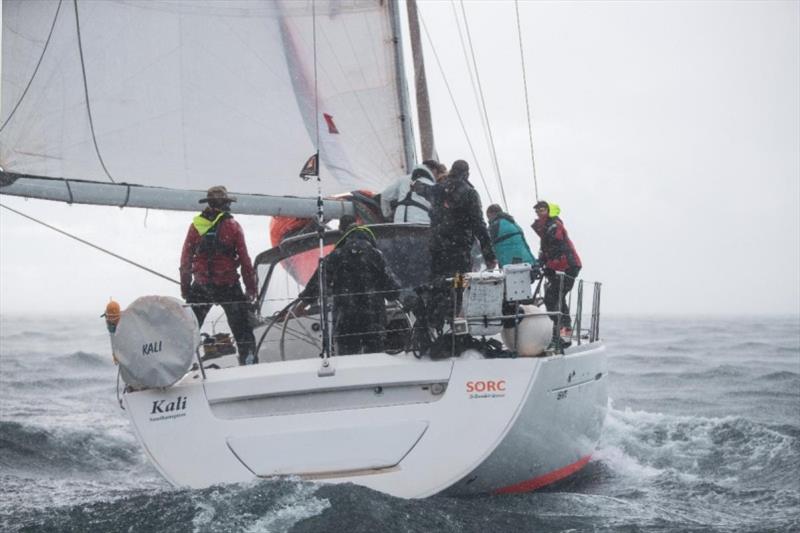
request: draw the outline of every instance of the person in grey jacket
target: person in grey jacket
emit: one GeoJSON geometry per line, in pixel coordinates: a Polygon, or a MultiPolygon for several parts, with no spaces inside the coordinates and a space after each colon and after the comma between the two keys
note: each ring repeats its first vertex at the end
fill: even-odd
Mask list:
{"type": "Polygon", "coordinates": [[[426,160],[423,164],[415,166],[410,174],[400,178],[381,192],[381,209],[385,218],[393,217],[394,223],[415,223],[428,224],[430,220],[429,213],[431,206],[430,202],[425,191],[428,187],[433,187],[444,167],[434,160],[426,160]]]}

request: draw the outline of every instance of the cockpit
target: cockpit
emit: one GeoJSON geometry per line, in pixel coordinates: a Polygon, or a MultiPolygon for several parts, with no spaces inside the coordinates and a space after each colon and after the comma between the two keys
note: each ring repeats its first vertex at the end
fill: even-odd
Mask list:
{"type": "MultiPolygon", "coordinates": [[[[315,232],[285,239],[277,246],[258,255],[254,261],[259,283],[259,296],[257,304],[259,324],[255,331],[259,360],[263,362],[318,357],[322,350],[322,336],[318,305],[312,306],[306,316],[295,316],[291,309],[301,291],[318,267],[320,252],[320,238],[315,232]]],[[[374,224],[368,226],[376,240],[377,246],[401,286],[401,294],[410,295],[418,287],[428,282],[430,275],[430,256],[428,248],[429,226],[420,224],[374,224]]],[[[385,348],[387,352],[400,351],[406,347],[412,324],[412,319],[399,301],[388,301],[387,306],[387,318],[385,348]]],[[[343,235],[339,230],[327,230],[323,238],[323,249],[326,256],[343,235]]]]}

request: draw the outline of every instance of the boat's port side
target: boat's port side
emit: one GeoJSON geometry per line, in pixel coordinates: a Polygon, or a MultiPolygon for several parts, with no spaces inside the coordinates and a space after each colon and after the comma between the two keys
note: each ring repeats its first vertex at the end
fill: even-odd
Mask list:
{"type": "Polygon", "coordinates": [[[152,389],[126,393],[123,397],[126,411],[130,418],[139,440],[154,465],[170,483],[176,486],[204,487],[216,483],[232,483],[252,479],[252,474],[230,451],[223,437],[219,435],[200,381],[189,376],[184,381],[166,389],[152,389]]]}

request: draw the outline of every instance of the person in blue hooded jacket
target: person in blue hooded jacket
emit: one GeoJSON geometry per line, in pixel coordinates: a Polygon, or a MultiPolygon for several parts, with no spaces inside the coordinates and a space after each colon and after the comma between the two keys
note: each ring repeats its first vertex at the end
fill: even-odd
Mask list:
{"type": "Polygon", "coordinates": [[[486,214],[489,221],[489,234],[500,267],[508,264],[525,263],[535,266],[536,261],[525,239],[523,231],[516,223],[512,216],[504,212],[498,204],[492,204],[486,209],[486,214]]]}

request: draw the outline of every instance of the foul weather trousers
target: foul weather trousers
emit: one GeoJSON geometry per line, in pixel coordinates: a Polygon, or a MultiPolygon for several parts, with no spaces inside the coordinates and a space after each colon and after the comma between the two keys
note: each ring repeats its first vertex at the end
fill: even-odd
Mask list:
{"type": "Polygon", "coordinates": [[[201,327],[213,304],[220,305],[224,311],[229,325],[236,341],[239,361],[240,365],[246,364],[248,356],[254,355],[250,363],[258,363],[258,356],[254,353],[255,347],[255,340],[253,330],[254,319],[251,305],[244,294],[239,283],[227,286],[211,285],[201,285],[195,282],[192,285],[187,303],[193,303],[192,308],[201,327]]]}
{"type": "MultiPolygon", "coordinates": [[[[452,317],[454,309],[452,284],[444,280],[451,277],[458,273],[464,274],[472,271],[471,249],[467,247],[439,247],[431,249],[431,258],[432,292],[427,325],[436,329],[441,330],[448,317],[452,317]]],[[[461,291],[456,291],[456,308],[461,306],[461,291]]]]}
{"type": "Polygon", "coordinates": [[[381,325],[372,317],[359,314],[346,314],[342,313],[335,318],[334,331],[334,337],[337,355],[347,355],[367,353],[378,353],[383,352],[383,333],[381,325]]]}
{"type": "MultiPolygon", "coordinates": [[[[559,312],[559,293],[561,292],[560,304],[561,318],[561,327],[570,328],[572,327],[567,297],[575,282],[575,279],[578,275],[581,269],[580,267],[571,267],[566,270],[563,279],[563,287],[560,287],[560,278],[555,271],[548,269],[545,270],[545,276],[547,281],[547,285],[545,289],[544,300],[545,305],[548,312],[559,312]]],[[[560,332],[555,331],[559,319],[558,315],[551,315],[551,318],[554,323],[554,336],[558,336],[560,332]]]]}

